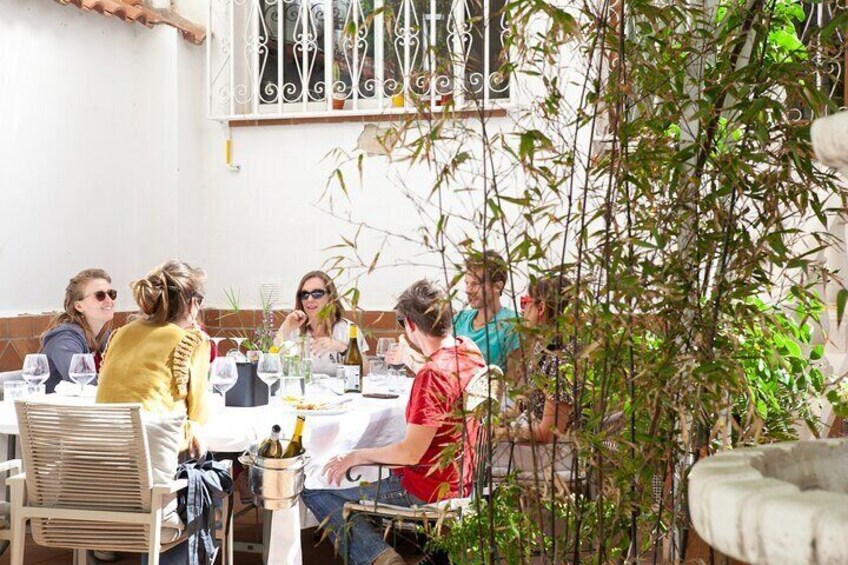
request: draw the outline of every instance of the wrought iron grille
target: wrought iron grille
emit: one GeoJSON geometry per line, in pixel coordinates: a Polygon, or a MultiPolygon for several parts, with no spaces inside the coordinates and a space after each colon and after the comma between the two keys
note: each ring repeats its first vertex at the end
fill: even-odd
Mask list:
{"type": "Polygon", "coordinates": [[[457,108],[481,105],[491,107],[508,105],[511,100],[510,76],[505,70],[508,59],[508,16],[506,0],[211,0],[208,27],[210,33],[207,45],[208,113],[211,118],[225,120],[320,116],[339,111],[356,114],[401,113],[422,105],[436,111],[450,102],[457,108]]]}
{"type": "MultiPolygon", "coordinates": [[[[848,60],[848,52],[845,35],[842,27],[835,27],[836,42],[831,39],[824,46],[820,35],[837,16],[848,8],[845,0],[805,0],[801,3],[804,13],[804,19],[796,23],[796,29],[800,40],[816,57],[819,69],[814,78],[817,89],[823,92],[840,108],[845,108],[848,103],[848,80],[845,73],[845,67],[848,60]]],[[[799,117],[809,118],[812,110],[799,105],[795,109],[799,117]]]]}

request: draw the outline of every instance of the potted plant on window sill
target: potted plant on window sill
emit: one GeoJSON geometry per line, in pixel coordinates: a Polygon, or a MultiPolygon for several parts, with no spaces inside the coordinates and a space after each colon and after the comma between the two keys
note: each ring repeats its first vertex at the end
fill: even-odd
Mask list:
{"type": "Polygon", "coordinates": [[[332,72],[333,76],[332,91],[332,106],[333,110],[343,110],[345,106],[345,101],[347,96],[343,89],[344,85],[341,81],[341,71],[338,63],[334,61],[332,72]]]}

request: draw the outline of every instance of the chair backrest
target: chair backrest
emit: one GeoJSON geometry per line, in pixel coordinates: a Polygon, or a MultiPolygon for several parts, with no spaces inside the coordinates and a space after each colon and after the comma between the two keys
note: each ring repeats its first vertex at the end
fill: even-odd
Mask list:
{"type": "Polygon", "coordinates": [[[503,388],[503,378],[504,374],[502,370],[499,366],[493,364],[481,368],[474,374],[465,387],[464,402],[466,412],[473,412],[482,404],[487,401],[499,402],[503,388]]]}
{"type": "MultiPolygon", "coordinates": [[[[491,436],[486,413],[482,413],[485,403],[496,403],[500,401],[503,389],[503,371],[498,365],[489,365],[478,370],[466,385],[464,393],[464,406],[466,413],[473,414],[480,419],[475,447],[475,452],[473,487],[477,494],[483,494],[489,482],[491,454],[491,436]]],[[[498,411],[494,405],[491,409],[492,415],[498,411]]]]}
{"type": "MultiPolygon", "coordinates": [[[[151,468],[146,434],[139,404],[62,405],[53,403],[17,401],[16,406],[25,467],[29,506],[122,512],[148,512],[151,504],[151,468]]],[[[40,545],[70,547],[61,543],[81,529],[81,523],[70,520],[32,519],[33,536],[40,545]]],[[[126,524],[111,532],[117,535],[123,527],[125,548],[144,547],[146,535],[139,527],[132,528],[126,524]]]]}

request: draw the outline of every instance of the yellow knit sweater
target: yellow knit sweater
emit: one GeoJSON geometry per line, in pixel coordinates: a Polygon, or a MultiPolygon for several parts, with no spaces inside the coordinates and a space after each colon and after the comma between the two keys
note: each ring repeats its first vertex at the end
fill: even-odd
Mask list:
{"type": "Polygon", "coordinates": [[[144,411],[165,415],[185,406],[188,419],[183,449],[188,446],[192,433],[192,423],[201,424],[206,422],[210,409],[207,390],[210,350],[208,337],[197,329],[185,329],[170,323],[164,325],[138,320],[112,332],[99,375],[99,382],[96,401],[100,403],[141,403],[144,411]]]}

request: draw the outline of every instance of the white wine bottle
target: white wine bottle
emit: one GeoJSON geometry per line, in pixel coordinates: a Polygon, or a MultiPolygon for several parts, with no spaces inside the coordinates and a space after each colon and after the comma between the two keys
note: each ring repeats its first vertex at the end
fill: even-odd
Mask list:
{"type": "Polygon", "coordinates": [[[257,452],[257,455],[264,458],[273,459],[278,459],[283,457],[284,450],[279,438],[281,429],[280,426],[276,424],[272,426],[271,435],[262,442],[257,452]]]}
{"type": "Polygon", "coordinates": [[[356,325],[350,324],[350,340],[348,348],[342,364],[344,369],[345,383],[345,392],[358,393],[362,393],[363,383],[363,358],[358,345],[358,329],[356,325]]]}
{"type": "Polygon", "coordinates": [[[286,458],[295,457],[303,453],[302,437],[303,429],[305,421],[305,417],[301,415],[298,415],[295,424],[295,426],[292,438],[288,445],[284,451],[282,458],[286,458]]]}

